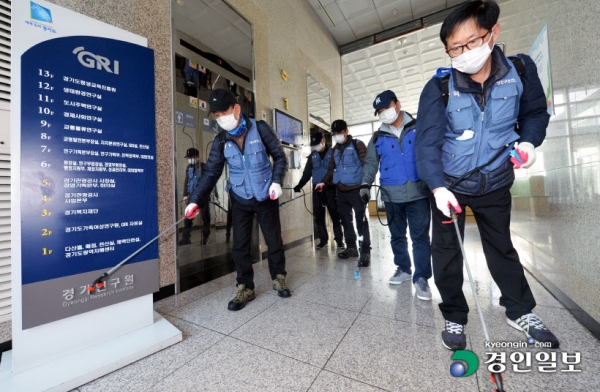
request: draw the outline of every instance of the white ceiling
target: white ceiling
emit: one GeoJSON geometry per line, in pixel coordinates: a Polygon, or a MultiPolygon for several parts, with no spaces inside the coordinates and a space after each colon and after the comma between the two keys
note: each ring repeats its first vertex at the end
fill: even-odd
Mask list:
{"type": "Polygon", "coordinates": [[[309,75],[307,75],[308,106],[309,116],[313,116],[322,119],[322,121],[318,121],[312,117],[308,120],[326,129],[329,129],[331,120],[330,92],[313,78],[309,75]]]}
{"type": "Polygon", "coordinates": [[[327,27],[340,46],[345,44],[380,32],[423,17],[467,1],[465,0],[308,0],[313,8],[327,27]]]}
{"type": "Polygon", "coordinates": [[[450,61],[439,38],[440,23],[409,34],[342,56],[345,119],[349,125],[378,120],[374,115],[372,103],[376,96],[381,92],[388,89],[394,91],[401,103],[402,109],[416,116],[420,94],[425,84],[435,73],[437,68],[449,66],[450,61]]]}
{"type": "MultiPolygon", "coordinates": [[[[249,71],[252,70],[252,26],[222,0],[172,0],[172,11],[175,28],[196,39],[209,48],[215,54],[229,62],[239,65],[249,71]]],[[[237,70],[243,73],[249,73],[242,70],[237,70]]]]}

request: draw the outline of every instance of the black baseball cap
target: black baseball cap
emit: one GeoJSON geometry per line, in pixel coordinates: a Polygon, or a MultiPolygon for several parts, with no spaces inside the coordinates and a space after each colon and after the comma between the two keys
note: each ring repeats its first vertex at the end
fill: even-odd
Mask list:
{"type": "Polygon", "coordinates": [[[184,158],[189,158],[199,156],[199,151],[195,148],[189,148],[188,150],[187,148],[186,154],[184,158]]]}
{"type": "Polygon", "coordinates": [[[209,100],[210,108],[210,112],[223,112],[229,110],[232,104],[238,103],[235,94],[231,91],[227,89],[214,89],[210,95],[209,100]]]}
{"type": "Polygon", "coordinates": [[[319,132],[315,132],[311,134],[311,136],[310,147],[315,146],[320,144],[323,138],[323,133],[319,132]]]}
{"type": "Polygon", "coordinates": [[[347,124],[344,120],[340,119],[338,119],[333,122],[331,126],[331,131],[334,133],[339,133],[345,131],[347,128],[347,124]]]}
{"type": "Polygon", "coordinates": [[[375,111],[374,115],[377,115],[377,112],[382,109],[388,108],[393,99],[397,100],[395,93],[390,90],[385,90],[376,97],[373,103],[373,108],[374,106],[375,111]]]}

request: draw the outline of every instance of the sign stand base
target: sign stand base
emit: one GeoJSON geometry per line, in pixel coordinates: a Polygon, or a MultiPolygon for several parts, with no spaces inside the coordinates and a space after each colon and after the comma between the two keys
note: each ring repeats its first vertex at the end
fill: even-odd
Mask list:
{"type": "Polygon", "coordinates": [[[161,350],[182,340],[182,332],[154,311],[154,320],[153,324],[88,348],[17,374],[12,374],[12,351],[5,352],[0,363],[0,391],[6,392],[61,391],[69,391],[75,388],[161,350]]]}

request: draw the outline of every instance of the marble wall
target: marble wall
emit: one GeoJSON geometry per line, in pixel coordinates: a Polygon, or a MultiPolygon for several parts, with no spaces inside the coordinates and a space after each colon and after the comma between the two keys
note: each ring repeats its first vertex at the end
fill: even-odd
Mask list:
{"type": "Polygon", "coordinates": [[[545,24],[548,29],[551,70],[554,93],[555,113],[551,118],[546,140],[537,150],[537,162],[524,173],[520,173],[513,189],[513,215],[511,227],[515,244],[525,266],[529,269],[559,297],[564,294],[595,320],[600,323],[600,239],[599,235],[600,211],[600,85],[598,39],[599,27],[596,19],[600,13],[600,2],[596,0],[563,1],[557,0],[510,0],[501,2],[501,27],[500,40],[507,43],[506,54],[527,53],[545,24]]]}

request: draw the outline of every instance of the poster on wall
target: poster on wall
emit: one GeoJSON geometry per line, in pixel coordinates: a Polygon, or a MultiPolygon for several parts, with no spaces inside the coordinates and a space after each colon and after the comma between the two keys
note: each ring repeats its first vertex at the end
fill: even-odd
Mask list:
{"type": "Polygon", "coordinates": [[[95,26],[79,24],[61,8],[46,3],[30,1],[27,13],[13,13],[13,23],[24,23],[28,33],[14,36],[12,42],[13,54],[20,56],[18,69],[13,69],[13,88],[19,101],[12,110],[19,117],[13,123],[20,137],[20,162],[12,168],[18,171],[21,231],[13,235],[13,246],[20,244],[20,275],[12,277],[15,284],[21,284],[23,330],[152,293],[158,290],[158,245],[154,243],[135,257],[92,293],[87,287],[97,278],[157,235],[156,151],[154,85],[154,52],[143,45],[104,36],[92,36],[95,26]]]}
{"type": "Polygon", "coordinates": [[[545,25],[529,51],[528,54],[533,60],[537,66],[538,74],[545,92],[548,109],[548,113],[553,116],[554,112],[554,103],[552,86],[549,49],[547,25],[545,25]]]}

